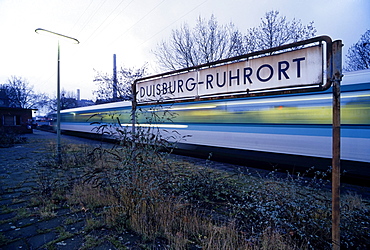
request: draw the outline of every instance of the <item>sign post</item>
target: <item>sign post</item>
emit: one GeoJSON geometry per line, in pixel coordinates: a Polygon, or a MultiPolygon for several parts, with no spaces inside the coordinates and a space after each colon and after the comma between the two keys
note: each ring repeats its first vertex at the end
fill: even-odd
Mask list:
{"type": "Polygon", "coordinates": [[[332,146],[332,211],[332,242],[334,250],[340,250],[340,136],[341,138],[340,131],[340,84],[342,77],[342,41],[335,41],[332,48],[333,54],[332,60],[333,68],[333,81],[332,85],[333,93],[333,114],[332,121],[333,119],[332,146]]]}

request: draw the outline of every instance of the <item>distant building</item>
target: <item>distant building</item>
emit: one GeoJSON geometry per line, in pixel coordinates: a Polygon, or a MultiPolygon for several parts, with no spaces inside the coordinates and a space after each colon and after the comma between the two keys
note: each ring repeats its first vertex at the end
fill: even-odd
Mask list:
{"type": "Polygon", "coordinates": [[[33,133],[32,126],[32,109],[14,108],[4,107],[0,107],[0,128],[2,129],[11,131],[19,133],[33,133]]]}
{"type": "Polygon", "coordinates": [[[78,107],[82,107],[94,105],[95,104],[92,100],[82,99],[81,100],[77,100],[78,107]]]}
{"type": "Polygon", "coordinates": [[[77,89],[77,107],[82,107],[94,105],[96,104],[91,100],[83,99],[81,99],[81,93],[80,89],[77,89]]]}

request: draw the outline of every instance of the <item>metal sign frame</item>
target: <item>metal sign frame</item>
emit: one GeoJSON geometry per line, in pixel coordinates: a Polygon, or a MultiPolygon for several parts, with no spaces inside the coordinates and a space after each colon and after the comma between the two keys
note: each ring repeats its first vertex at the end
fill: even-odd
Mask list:
{"type": "Polygon", "coordinates": [[[196,72],[218,66],[231,65],[236,62],[247,61],[253,59],[277,55],[305,48],[319,45],[324,47],[323,52],[324,52],[322,65],[323,65],[322,83],[313,83],[309,85],[300,86],[300,85],[250,91],[249,89],[239,92],[235,92],[228,94],[217,94],[206,96],[196,96],[180,99],[166,99],[154,100],[138,103],[137,106],[154,104],[159,102],[164,103],[171,103],[210,100],[220,99],[241,98],[258,96],[277,95],[321,91],[328,89],[331,85],[332,71],[332,41],[330,37],[326,36],[320,36],[314,38],[269,49],[255,52],[234,57],[196,66],[141,78],[134,81],[132,87],[134,100],[137,100],[138,89],[137,86],[141,83],[159,79],[166,77],[179,75],[185,73],[196,72]]]}

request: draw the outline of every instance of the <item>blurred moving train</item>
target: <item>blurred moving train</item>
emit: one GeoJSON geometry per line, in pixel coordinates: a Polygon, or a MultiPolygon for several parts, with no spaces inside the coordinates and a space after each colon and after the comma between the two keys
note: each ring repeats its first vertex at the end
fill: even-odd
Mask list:
{"type": "MultiPolygon", "coordinates": [[[[163,104],[159,107],[140,106],[142,111],[138,121],[142,127],[154,125],[145,123],[143,113],[155,112],[159,117],[169,110],[177,115],[168,122],[162,121],[156,125],[162,129],[176,130],[181,136],[191,135],[184,141],[180,141],[179,148],[196,152],[202,149],[211,152],[225,152],[219,154],[244,159],[248,159],[287,163],[294,161],[292,165],[313,165],[317,159],[326,159],[325,165],[329,167],[332,154],[332,88],[325,91],[300,94],[293,94],[281,96],[255,97],[169,104],[163,104]]],[[[362,166],[370,165],[370,70],[355,71],[345,73],[341,85],[341,159],[362,166]]],[[[110,122],[113,114],[119,115],[122,126],[130,126],[131,102],[116,102],[112,103],[71,109],[61,111],[61,130],[67,132],[72,132],[94,133],[92,122],[110,122]]]]}

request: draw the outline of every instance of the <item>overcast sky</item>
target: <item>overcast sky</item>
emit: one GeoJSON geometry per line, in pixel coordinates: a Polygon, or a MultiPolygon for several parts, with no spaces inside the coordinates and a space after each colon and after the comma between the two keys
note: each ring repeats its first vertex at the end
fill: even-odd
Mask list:
{"type": "Polygon", "coordinates": [[[200,15],[208,20],[213,13],[220,24],[233,23],[243,33],[249,28],[258,26],[265,13],[272,10],[277,10],[289,20],[298,19],[305,25],[312,21],[317,30],[317,35],[329,35],[333,40],[342,39],[345,46],[343,51],[346,53],[350,45],[355,44],[370,26],[370,0],[364,0],[176,0],[0,0],[0,83],[6,83],[7,79],[13,75],[27,79],[36,91],[55,96],[56,90],[57,54],[57,41],[45,36],[36,34],[34,29],[43,28],[79,39],[80,44],[61,44],[61,87],[68,91],[81,90],[81,98],[93,98],[92,91],[97,88],[93,81],[94,69],[105,72],[112,72],[113,54],[117,54],[117,66],[140,67],[147,62],[151,73],[159,73],[152,51],[160,41],[168,38],[171,31],[185,22],[192,26],[200,15]]]}

